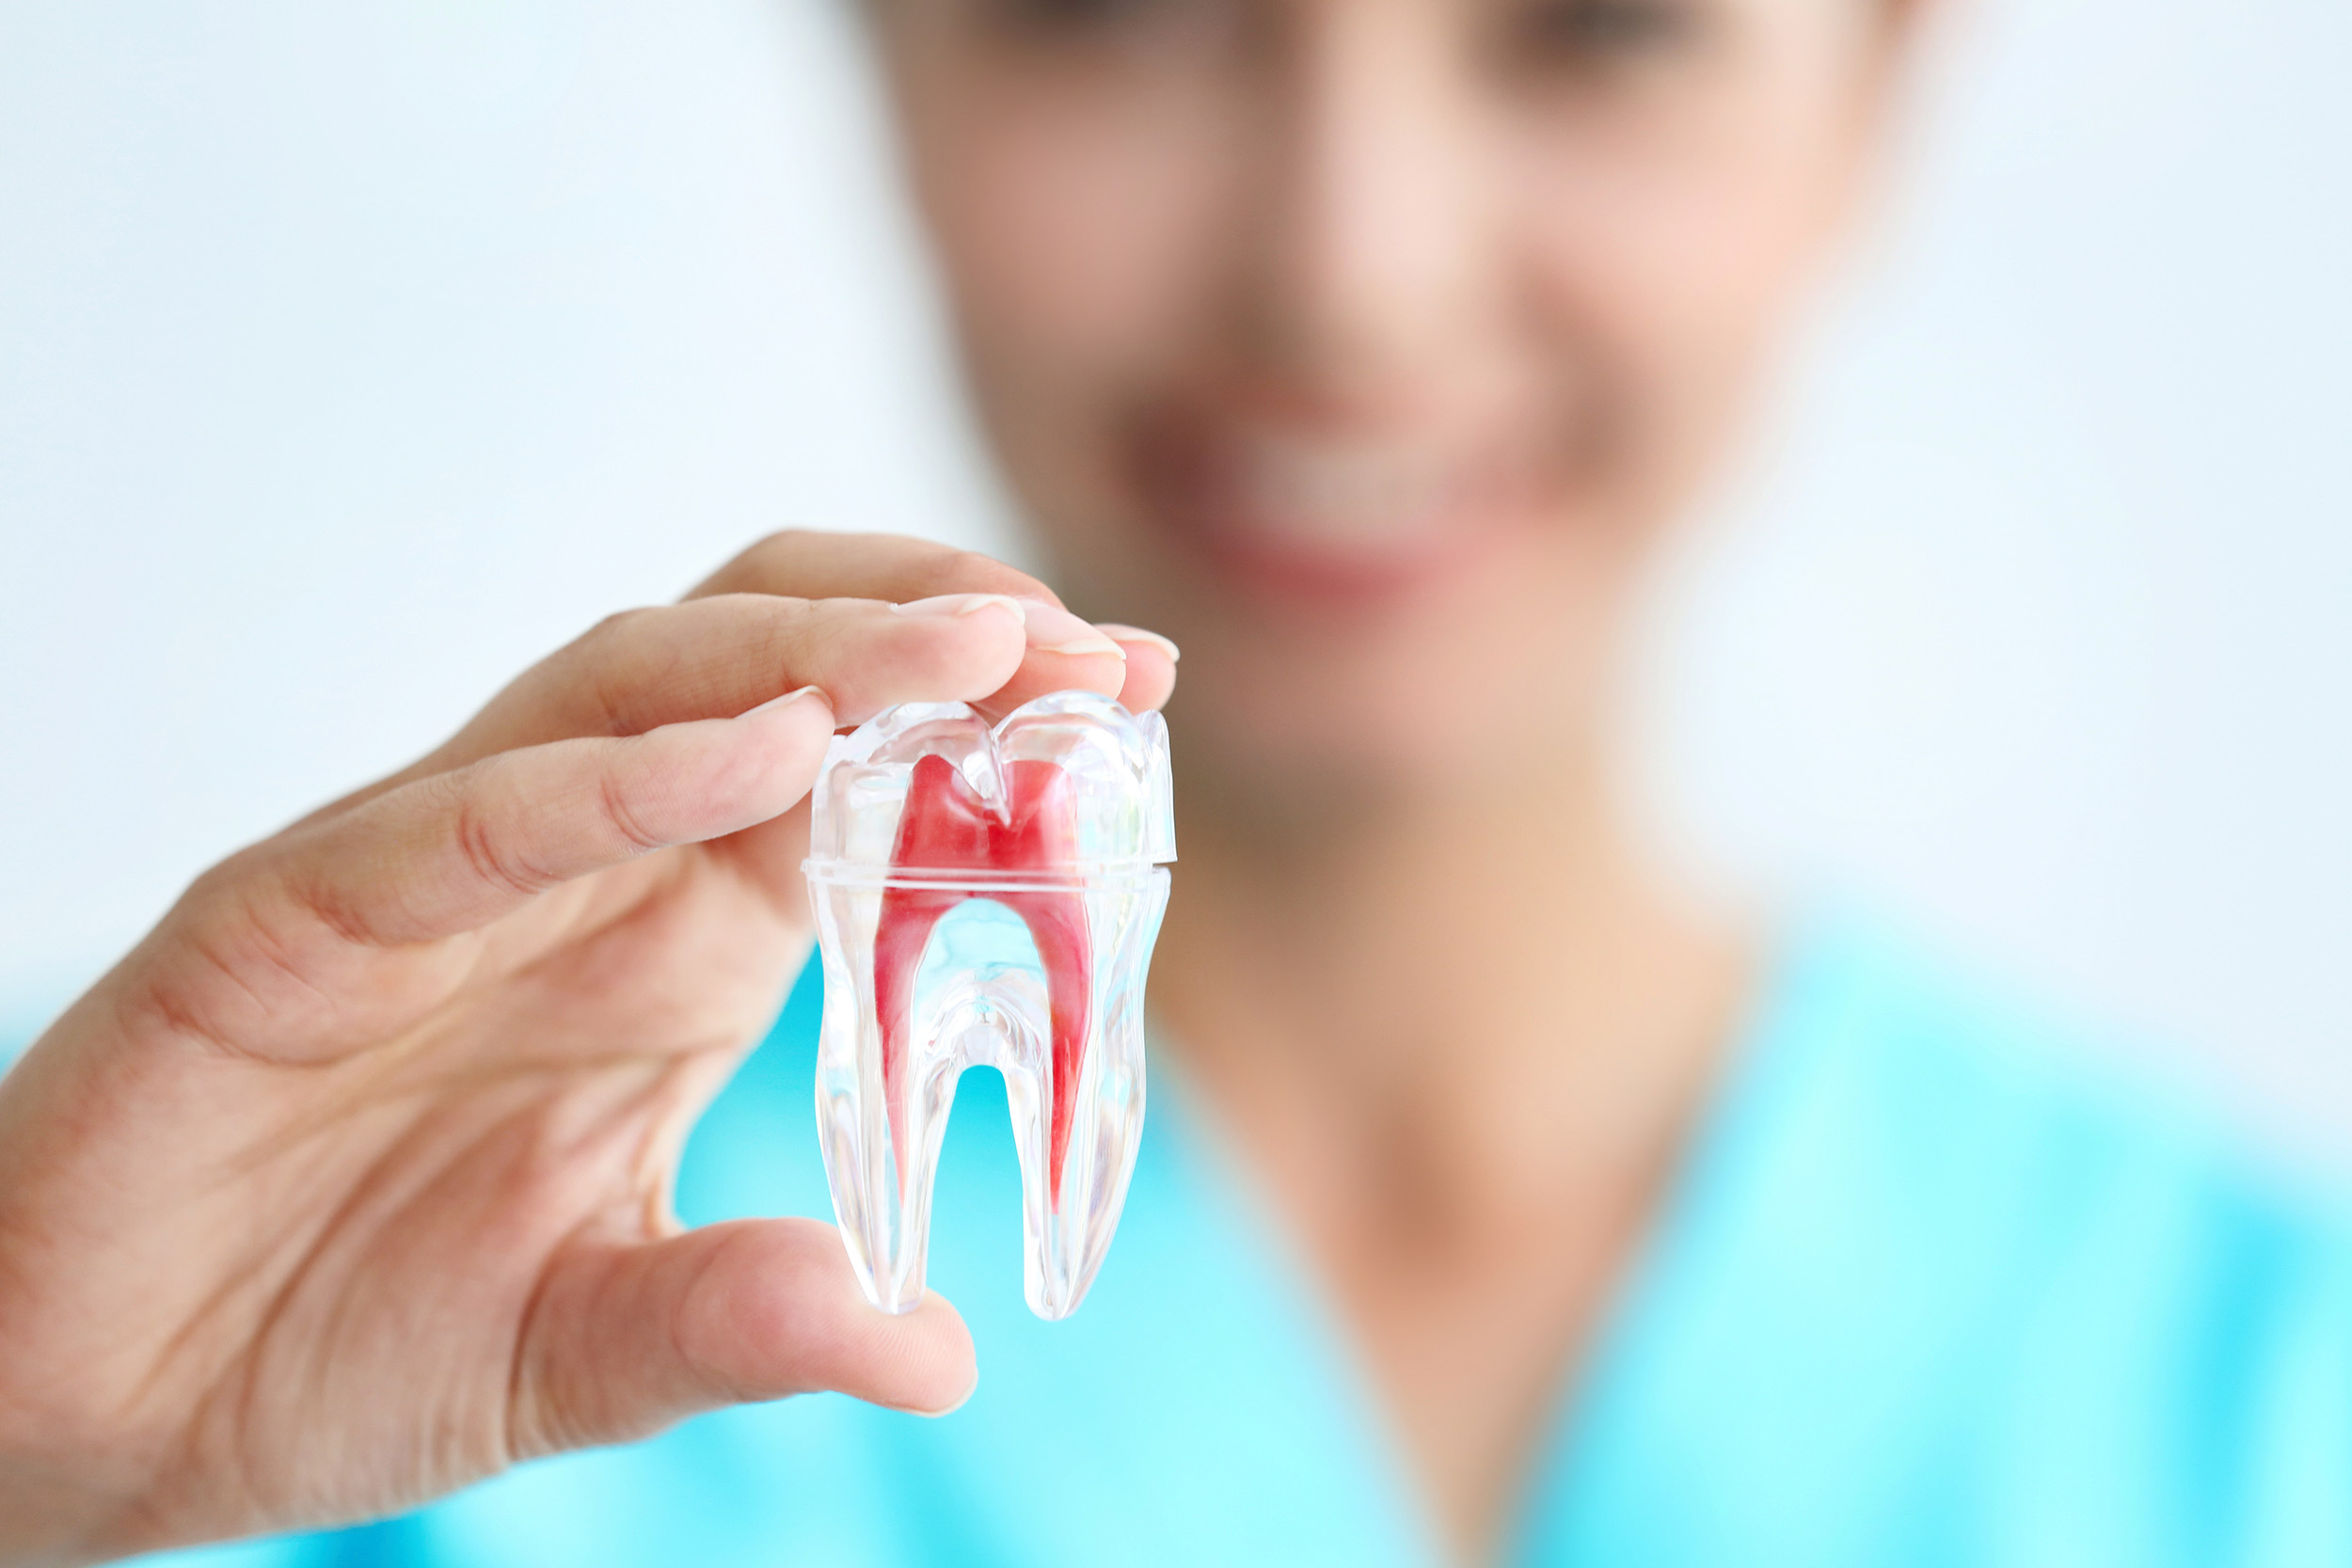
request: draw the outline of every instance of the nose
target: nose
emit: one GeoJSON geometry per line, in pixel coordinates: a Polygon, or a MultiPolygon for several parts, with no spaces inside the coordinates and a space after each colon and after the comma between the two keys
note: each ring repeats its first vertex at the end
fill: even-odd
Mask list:
{"type": "Polygon", "coordinates": [[[1458,8],[1418,0],[1306,0],[1295,8],[1272,83],[1271,144],[1260,176],[1261,222],[1250,304],[1255,336],[1283,373],[1332,389],[1384,387],[1412,375],[1444,346],[1461,340],[1502,268],[1494,170],[1461,40],[1446,35],[1445,19],[1458,8]]]}

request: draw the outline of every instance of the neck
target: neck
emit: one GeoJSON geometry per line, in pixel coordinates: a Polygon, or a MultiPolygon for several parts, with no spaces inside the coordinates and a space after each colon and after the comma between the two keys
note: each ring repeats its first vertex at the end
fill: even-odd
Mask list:
{"type": "Polygon", "coordinates": [[[1319,802],[1279,817],[1192,760],[1180,870],[1151,990],[1173,1043],[1352,1330],[1424,1481],[1437,1521],[1466,1560],[1488,1556],[1557,1389],[1656,1205],[1740,1000],[1740,943],[1683,908],[1645,876],[1615,824],[1598,761],[1588,750],[1491,768],[1448,793],[1319,802]]]}
{"type": "Polygon", "coordinates": [[[1286,823],[1213,781],[1190,793],[1179,837],[1184,853],[1153,974],[1153,1000],[1184,1060],[1260,1162],[1302,1164],[1285,1174],[1311,1190],[1378,1177],[1363,1167],[1407,1161],[1433,1221],[1451,1233],[1516,1209],[1512,1196],[1650,1164],[1698,1095],[1739,999],[1740,944],[1649,878],[1619,830],[1597,752],[1579,747],[1445,790],[1347,801],[1335,819],[1301,812],[1286,823]]]}

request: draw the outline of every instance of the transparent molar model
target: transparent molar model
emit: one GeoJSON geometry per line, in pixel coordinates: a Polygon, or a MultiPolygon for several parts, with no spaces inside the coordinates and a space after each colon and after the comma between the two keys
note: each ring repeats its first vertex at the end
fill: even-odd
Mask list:
{"type": "Polygon", "coordinates": [[[1148,963],[1166,902],[1174,847],[1168,735],[1158,713],[1136,716],[1093,692],[1061,692],[1025,705],[993,728],[963,704],[899,705],[834,742],[814,791],[809,879],[826,978],[816,1104],[834,1204],[850,1255],[869,1300],[889,1312],[912,1310],[923,1293],[932,1180],[959,1075],[969,1066],[995,1066],[1005,1081],[1023,1180],[1026,1302],[1041,1318],[1058,1320],[1077,1307],[1107,1252],[1136,1157],[1145,1106],[1143,1006],[1148,963]]]}

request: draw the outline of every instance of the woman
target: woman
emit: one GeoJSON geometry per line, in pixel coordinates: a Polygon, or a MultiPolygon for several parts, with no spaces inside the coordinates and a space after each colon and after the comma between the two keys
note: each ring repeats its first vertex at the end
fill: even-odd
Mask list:
{"type": "Polygon", "coordinates": [[[1609,646],[1645,557],[1730,439],[1743,392],[1862,184],[1917,24],[1905,0],[879,0],[873,20],[978,406],[1037,531],[1054,588],[1004,565],[900,540],[782,535],[678,605],[611,620],[524,675],[437,753],[225,862],[0,1082],[0,1562],[77,1561],[380,1518],[393,1522],[230,1551],[229,1561],[2341,1561],[2352,1555],[2352,1259],[2336,1221],[2297,1208],[2173,1126],[2058,1069],[2034,1022],[1971,1000],[1885,943],[1826,926],[1751,930],[1686,906],[1642,864],[1611,810],[1599,717],[1609,646]],[[966,1084],[933,1217],[933,1276],[961,1304],[885,1319],[864,1307],[823,1213],[807,1097],[811,990],[749,1059],[807,945],[803,798],[828,735],[899,700],[983,705],[1082,686],[1172,712],[1181,778],[1178,890],[1155,961],[1159,1025],[1148,1144],[1110,1264],[1067,1323],[1028,1321],[1014,1284],[1011,1161],[981,1083],[966,1084]]]}

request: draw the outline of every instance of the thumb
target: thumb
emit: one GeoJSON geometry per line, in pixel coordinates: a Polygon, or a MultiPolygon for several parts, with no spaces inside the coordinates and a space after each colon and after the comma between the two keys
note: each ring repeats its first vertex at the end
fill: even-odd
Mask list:
{"type": "Polygon", "coordinates": [[[931,1292],[907,1315],[887,1315],[866,1302],[834,1227],[810,1219],[732,1221],[648,1243],[581,1242],[553,1260],[523,1330],[508,1423],[513,1459],[642,1438],[703,1409],[832,1389],[878,1404],[926,1414],[943,1414],[964,1402],[977,1381],[975,1353],[967,1327],[946,1300],[931,1292]]]}

